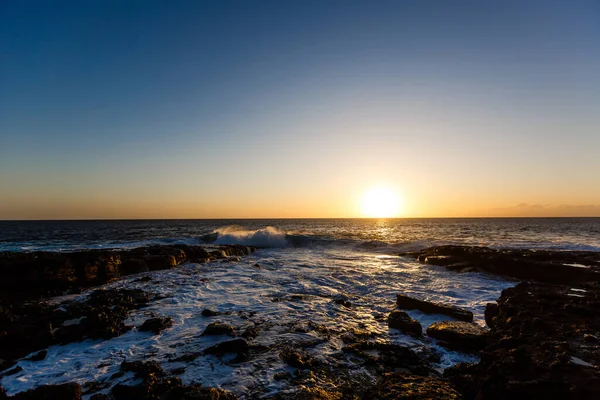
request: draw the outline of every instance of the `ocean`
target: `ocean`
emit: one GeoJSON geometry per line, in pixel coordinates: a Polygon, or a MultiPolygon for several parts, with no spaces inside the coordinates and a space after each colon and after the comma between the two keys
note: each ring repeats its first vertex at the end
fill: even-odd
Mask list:
{"type": "MultiPolygon", "coordinates": [[[[43,384],[70,382],[108,381],[123,360],[156,360],[166,371],[186,367],[179,377],[187,384],[197,383],[224,388],[243,398],[268,396],[289,389],[288,381],[274,379],[275,374],[291,370],[278,356],[278,349],[288,346],[302,347],[324,365],[342,365],[357,377],[368,373],[349,358],[341,357],[344,334],[360,332],[381,341],[404,344],[419,352],[434,352],[438,357],[436,365],[440,372],[460,361],[477,362],[477,356],[446,349],[430,338],[417,339],[387,327],[386,315],[394,309],[396,294],[401,293],[466,308],[474,312],[475,322],[483,326],[485,304],[496,300],[503,289],[516,285],[517,281],[479,272],[454,273],[439,267],[420,264],[411,258],[399,257],[398,253],[443,244],[462,244],[509,248],[600,251],[600,218],[568,218],[500,219],[380,219],[221,220],[104,221],[0,221],[0,251],[67,251],[92,248],[130,248],[153,244],[239,243],[260,247],[253,255],[228,262],[217,261],[200,264],[188,264],[169,270],[144,273],[153,279],[149,283],[134,275],[109,284],[104,288],[139,288],[159,294],[162,298],[143,309],[132,311],[126,323],[137,328],[151,316],[171,316],[174,321],[173,327],[155,335],[133,329],[119,337],[50,347],[46,359],[36,362],[21,360],[22,373],[2,377],[1,383],[10,395],[43,384]],[[266,350],[244,364],[204,354],[190,362],[173,361],[182,355],[199,352],[222,339],[200,335],[209,323],[217,320],[231,325],[239,331],[252,326],[260,327],[254,343],[266,350]],[[204,318],[200,313],[206,308],[223,313],[220,317],[204,318]],[[337,303],[338,298],[351,302],[350,308],[337,303]]],[[[415,310],[408,313],[425,327],[447,316],[427,315],[415,310]]]]}

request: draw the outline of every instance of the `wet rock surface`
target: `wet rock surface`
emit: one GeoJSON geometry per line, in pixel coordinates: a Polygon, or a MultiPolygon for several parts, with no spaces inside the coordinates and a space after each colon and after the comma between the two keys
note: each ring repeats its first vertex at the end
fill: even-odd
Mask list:
{"type": "Polygon", "coordinates": [[[596,338],[600,337],[600,283],[579,284],[575,289],[567,286],[538,283],[522,283],[503,292],[498,302],[497,310],[487,344],[481,355],[481,362],[473,365],[460,364],[446,371],[445,375],[462,394],[467,399],[597,399],[600,392],[600,344],[596,338]]]}
{"type": "Polygon", "coordinates": [[[169,317],[162,318],[152,318],[147,320],[140,326],[139,331],[146,332],[151,332],[156,335],[157,334],[173,325],[173,319],[169,317]]]}
{"type": "Polygon", "coordinates": [[[473,314],[472,312],[458,307],[434,302],[426,301],[400,294],[397,294],[397,306],[402,309],[410,310],[417,309],[428,314],[440,314],[452,317],[462,321],[471,322],[473,321],[473,314]]]}
{"type": "Polygon", "coordinates": [[[222,356],[228,353],[234,353],[238,354],[239,358],[245,358],[249,350],[249,345],[246,340],[241,338],[230,340],[219,343],[206,349],[205,353],[214,355],[218,356],[222,356]]]}
{"type": "Polygon", "coordinates": [[[418,252],[401,253],[400,256],[413,257],[424,263],[441,266],[453,271],[481,271],[524,280],[532,280],[555,283],[574,283],[600,280],[600,252],[505,249],[494,249],[486,247],[471,246],[448,245],[428,248],[418,252]]]}
{"type": "Polygon", "coordinates": [[[476,324],[462,321],[443,321],[432,324],[427,330],[427,335],[438,340],[442,341],[442,344],[450,348],[467,352],[476,352],[483,349],[486,344],[486,339],[488,331],[476,324]]]}
{"type": "Polygon", "coordinates": [[[445,381],[434,377],[426,377],[411,375],[403,373],[387,373],[376,384],[374,390],[365,396],[363,400],[396,400],[400,399],[404,400],[451,399],[462,399],[462,396],[445,381]]]}
{"type": "Polygon", "coordinates": [[[204,246],[177,245],[155,246],[142,247],[129,250],[85,250],[74,252],[0,252],[0,302],[11,303],[17,300],[37,299],[41,297],[60,295],[109,282],[119,277],[142,272],[172,268],[187,261],[202,262],[212,259],[247,255],[254,251],[253,247],[238,245],[215,246],[218,248],[210,252],[204,246]]]}
{"type": "MultiPolygon", "coordinates": [[[[132,328],[123,324],[130,310],[137,309],[156,298],[153,294],[137,289],[109,290],[94,290],[82,302],[67,302],[61,306],[52,306],[40,301],[43,297],[76,292],[84,288],[105,283],[126,275],[153,270],[168,269],[187,261],[205,261],[215,258],[204,247],[183,245],[143,247],[129,250],[88,250],[68,253],[48,252],[0,252],[0,357],[3,369],[7,369],[17,359],[54,344],[65,344],[86,339],[108,339],[123,334],[132,328]]],[[[172,325],[171,318],[156,318],[147,321],[140,327],[141,331],[150,331],[156,334],[172,325]]],[[[255,248],[238,245],[218,246],[222,257],[236,256],[248,254],[255,248]]],[[[31,361],[42,360],[42,352],[31,356],[31,361]]]]}
{"type": "Polygon", "coordinates": [[[233,335],[234,331],[233,327],[230,325],[224,323],[218,322],[213,322],[215,323],[210,323],[206,328],[202,335],[233,335]]]}
{"type": "MultiPolygon", "coordinates": [[[[80,341],[86,338],[95,339],[106,339],[120,335],[132,328],[123,324],[128,312],[133,309],[140,308],[154,298],[153,295],[137,289],[128,290],[98,290],[91,292],[85,301],[69,303],[62,307],[57,307],[42,303],[27,303],[20,305],[13,305],[1,308],[0,313],[2,335],[0,335],[0,357],[4,360],[11,360],[23,357],[30,353],[44,348],[54,344],[63,344],[80,341]]],[[[31,357],[40,360],[43,353],[37,353],[31,357]]]]}
{"type": "Polygon", "coordinates": [[[106,396],[115,400],[148,399],[161,399],[180,400],[187,399],[224,400],[236,400],[235,396],[228,392],[217,388],[209,388],[196,385],[184,385],[180,379],[176,377],[169,377],[156,362],[139,362],[141,361],[129,362],[126,361],[121,364],[121,370],[123,373],[130,372],[134,372],[137,379],[142,379],[141,383],[131,385],[127,384],[117,384],[111,390],[111,397],[106,396]]]}
{"type": "Polygon", "coordinates": [[[405,333],[414,335],[415,336],[422,336],[422,328],[421,324],[417,321],[411,318],[407,313],[400,311],[394,311],[389,314],[388,319],[388,325],[390,328],[397,329],[405,333]]]}

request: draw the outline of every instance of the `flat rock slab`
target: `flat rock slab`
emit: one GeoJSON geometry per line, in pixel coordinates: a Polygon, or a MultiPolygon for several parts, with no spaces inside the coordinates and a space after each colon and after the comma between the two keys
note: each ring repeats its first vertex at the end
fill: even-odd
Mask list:
{"type": "Polygon", "coordinates": [[[454,306],[421,300],[404,295],[398,293],[397,298],[397,304],[399,308],[408,310],[417,309],[428,314],[439,314],[446,315],[459,320],[467,322],[473,322],[473,312],[454,306]]]}
{"type": "Polygon", "coordinates": [[[428,336],[442,341],[447,347],[462,351],[471,352],[475,352],[483,349],[486,344],[487,330],[474,323],[459,321],[444,321],[432,324],[427,330],[428,336]]]}

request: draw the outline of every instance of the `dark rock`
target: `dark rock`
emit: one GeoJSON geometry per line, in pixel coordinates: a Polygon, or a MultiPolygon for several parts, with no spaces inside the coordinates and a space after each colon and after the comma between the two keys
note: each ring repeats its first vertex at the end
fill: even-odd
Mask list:
{"type": "Polygon", "coordinates": [[[341,400],[346,398],[351,399],[359,399],[355,394],[348,393],[348,397],[344,397],[342,393],[338,391],[331,390],[327,390],[319,387],[310,387],[302,386],[295,392],[283,395],[278,395],[273,398],[273,400],[341,400]]]}
{"type": "Polygon", "coordinates": [[[486,306],[484,314],[486,323],[489,328],[493,327],[494,323],[494,318],[498,315],[499,309],[498,304],[496,303],[487,303],[486,306]]]}
{"type": "Polygon", "coordinates": [[[202,353],[200,352],[191,352],[193,353],[188,353],[178,357],[172,358],[169,360],[172,362],[184,362],[188,363],[193,361],[202,355],[202,353]]]}
{"type": "Polygon", "coordinates": [[[170,328],[173,324],[173,319],[169,317],[165,317],[163,318],[152,318],[147,320],[140,326],[139,331],[145,332],[149,331],[156,335],[165,329],[170,328]]]}
{"type": "Polygon", "coordinates": [[[334,302],[336,304],[341,305],[348,308],[352,307],[352,303],[346,299],[342,298],[337,298],[339,299],[335,299],[334,302]]]}
{"type": "MultiPolygon", "coordinates": [[[[35,300],[42,296],[60,295],[66,292],[76,292],[83,288],[106,283],[121,276],[154,270],[171,268],[187,260],[202,261],[210,257],[208,251],[200,246],[172,245],[174,246],[152,246],[126,250],[85,250],[67,253],[47,252],[0,252],[0,303],[14,303],[28,299],[35,300]]],[[[220,246],[218,251],[225,256],[243,256],[251,253],[255,248],[238,245],[220,246]]]]}
{"type": "Polygon", "coordinates": [[[253,339],[259,335],[259,330],[255,327],[249,327],[243,331],[241,335],[242,337],[247,338],[253,339]]]}
{"type": "Polygon", "coordinates": [[[151,399],[151,391],[146,387],[142,384],[136,385],[135,386],[122,384],[116,384],[111,390],[112,397],[116,400],[122,400],[145,399],[151,399]]]}
{"type": "Polygon", "coordinates": [[[92,381],[90,382],[86,382],[83,386],[83,394],[85,395],[95,393],[101,390],[107,389],[111,386],[110,382],[104,381],[92,381]]]}
{"type": "Polygon", "coordinates": [[[134,372],[137,377],[141,377],[143,378],[149,376],[149,375],[164,376],[165,374],[163,370],[157,362],[153,361],[124,361],[121,363],[120,370],[123,372],[134,372]]]}
{"type": "MultiPolygon", "coordinates": [[[[151,271],[145,259],[129,259],[123,261],[121,265],[121,270],[124,275],[128,275],[146,272],[151,271]]],[[[145,278],[140,278],[143,279],[145,278]]]]}
{"type": "Polygon", "coordinates": [[[446,255],[428,255],[430,256],[425,256],[422,262],[429,264],[431,264],[441,266],[446,266],[450,265],[455,264],[460,260],[455,257],[456,256],[446,255]]]}
{"type": "Polygon", "coordinates": [[[205,350],[205,353],[210,354],[221,356],[227,353],[231,353],[246,354],[249,350],[249,346],[247,341],[240,338],[222,342],[210,347],[205,350]]]}
{"type": "Polygon", "coordinates": [[[457,400],[463,397],[457,392],[446,382],[440,379],[429,377],[410,375],[403,373],[387,373],[377,382],[373,390],[368,392],[364,397],[364,400],[423,400],[432,399],[457,400]]]}
{"type": "Polygon", "coordinates": [[[110,400],[110,397],[104,394],[95,394],[90,397],[90,400],[110,400]]]}
{"type": "Polygon", "coordinates": [[[600,363],[600,349],[595,345],[588,344],[585,340],[585,334],[596,336],[600,335],[600,282],[579,284],[576,292],[568,286],[533,283],[522,283],[513,288],[504,290],[498,301],[498,306],[480,363],[447,373],[448,378],[456,388],[462,392],[466,399],[564,399],[568,400],[597,399],[600,392],[600,375],[596,366],[600,363]]]}
{"type": "Polygon", "coordinates": [[[428,336],[443,341],[446,346],[454,349],[469,352],[475,352],[484,348],[486,343],[486,337],[488,332],[483,328],[476,324],[462,321],[445,321],[433,323],[427,330],[428,336]]]}
{"type": "Polygon", "coordinates": [[[11,397],[11,399],[18,400],[81,400],[82,391],[80,385],[76,383],[65,383],[67,384],[53,385],[48,385],[40,386],[34,389],[19,393],[11,397]]]}
{"type": "Polygon", "coordinates": [[[23,371],[23,368],[19,366],[16,367],[7,371],[2,374],[2,376],[9,376],[14,375],[18,373],[23,371]]]}
{"type": "Polygon", "coordinates": [[[275,373],[273,379],[276,380],[287,380],[292,379],[292,375],[290,372],[286,371],[283,371],[275,373]]]}
{"type": "Polygon", "coordinates": [[[422,328],[419,322],[411,318],[407,313],[400,311],[394,311],[388,315],[388,325],[390,328],[397,329],[405,333],[410,334],[417,336],[422,336],[422,328]]]}
{"type": "Polygon", "coordinates": [[[178,265],[177,261],[175,257],[171,255],[151,255],[153,256],[148,256],[145,260],[147,264],[150,271],[162,270],[166,269],[170,269],[178,265]]]}
{"type": "Polygon", "coordinates": [[[167,400],[236,400],[237,398],[230,392],[217,388],[209,388],[196,385],[186,386],[173,391],[167,400]]]}
{"type": "Polygon", "coordinates": [[[600,252],[580,251],[525,250],[521,249],[492,249],[487,247],[447,245],[428,248],[415,253],[403,253],[399,256],[411,256],[416,258],[421,262],[444,266],[451,270],[459,270],[474,269],[524,280],[535,280],[543,282],[562,283],[574,283],[600,280],[600,252]],[[582,265],[586,268],[577,267],[572,264],[582,265]]]}
{"type": "Polygon", "coordinates": [[[183,251],[189,261],[194,262],[202,262],[210,258],[209,252],[205,248],[201,246],[179,245],[174,245],[173,247],[177,248],[183,251]]]}
{"type": "Polygon", "coordinates": [[[0,371],[6,370],[16,364],[16,362],[12,360],[1,360],[0,358],[0,371]]]}
{"type": "Polygon", "coordinates": [[[169,371],[170,374],[175,375],[180,375],[184,373],[185,373],[186,369],[185,367],[179,367],[181,368],[176,368],[169,371]]]}
{"type": "Polygon", "coordinates": [[[214,323],[209,324],[205,330],[202,334],[203,336],[206,335],[222,335],[226,334],[229,335],[233,335],[234,331],[233,327],[230,325],[218,322],[214,322],[214,323]]]}
{"type": "Polygon", "coordinates": [[[475,376],[477,368],[477,364],[465,363],[459,363],[449,368],[445,369],[443,375],[444,379],[448,380],[455,389],[464,396],[465,399],[474,399],[476,395],[477,384],[475,381],[475,376]]]}
{"type": "Polygon", "coordinates": [[[310,357],[307,353],[291,349],[283,349],[279,354],[279,356],[284,362],[292,367],[300,369],[311,369],[319,364],[314,358],[310,357]]]}
{"type": "Polygon", "coordinates": [[[63,304],[61,308],[51,307],[41,302],[16,304],[8,308],[0,308],[0,320],[4,310],[4,320],[0,324],[0,328],[4,333],[0,338],[0,358],[7,360],[17,359],[54,344],[64,344],[89,338],[96,339],[105,339],[120,335],[130,329],[124,323],[129,311],[142,306],[154,297],[141,290],[98,290],[93,292],[83,301],[77,301],[63,304]]]}
{"type": "Polygon", "coordinates": [[[345,353],[353,353],[363,359],[366,366],[373,367],[381,372],[394,371],[400,368],[409,370],[412,373],[426,376],[433,372],[425,355],[419,355],[407,347],[389,343],[385,343],[361,341],[347,346],[342,349],[345,353]]]}
{"type": "Polygon", "coordinates": [[[213,311],[209,309],[204,309],[201,314],[206,317],[210,317],[217,316],[221,315],[223,313],[213,311]]]}
{"type": "Polygon", "coordinates": [[[45,349],[34,354],[30,357],[25,360],[32,361],[41,361],[45,359],[47,355],[47,351],[45,349]]]}
{"type": "Polygon", "coordinates": [[[469,311],[458,307],[416,299],[405,295],[397,294],[397,304],[399,308],[410,310],[417,309],[428,314],[440,314],[447,315],[462,321],[471,322],[473,321],[473,314],[469,311]]]}
{"type": "Polygon", "coordinates": [[[179,378],[167,377],[162,369],[156,362],[152,361],[147,362],[137,361],[132,362],[124,361],[121,365],[121,372],[134,372],[136,377],[143,380],[140,384],[133,385],[116,384],[110,392],[115,400],[138,399],[145,399],[178,398],[176,397],[171,397],[174,392],[182,388],[183,384],[179,378]]]}

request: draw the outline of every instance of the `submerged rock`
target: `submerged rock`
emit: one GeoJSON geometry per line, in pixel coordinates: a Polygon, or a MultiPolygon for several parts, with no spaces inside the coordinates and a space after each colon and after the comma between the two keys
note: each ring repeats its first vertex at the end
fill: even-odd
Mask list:
{"type": "Polygon", "coordinates": [[[203,309],[203,310],[201,314],[205,317],[209,317],[218,316],[222,314],[219,312],[213,311],[209,309],[203,309]]]}
{"type": "Polygon", "coordinates": [[[391,328],[397,329],[405,333],[410,334],[417,336],[422,336],[422,328],[421,324],[417,321],[411,318],[407,313],[400,311],[394,311],[388,315],[388,326],[391,328]]]}
{"type": "Polygon", "coordinates": [[[139,331],[144,332],[149,331],[156,335],[165,329],[170,328],[173,324],[173,319],[169,317],[165,317],[163,318],[152,318],[147,320],[140,326],[139,331]]]}
{"type": "Polygon", "coordinates": [[[437,303],[421,300],[404,295],[398,293],[397,298],[397,304],[399,308],[410,310],[417,309],[428,314],[441,314],[449,316],[465,322],[473,322],[473,312],[454,306],[437,303]]]}
{"type": "Polygon", "coordinates": [[[486,338],[488,331],[476,324],[462,321],[445,321],[433,323],[427,330],[427,335],[443,342],[447,347],[458,350],[469,352],[475,352],[484,348],[486,343],[486,338]]]}
{"type": "Polygon", "coordinates": [[[217,322],[213,322],[215,323],[210,323],[206,328],[202,335],[233,335],[234,331],[233,327],[230,325],[223,323],[217,322]]]}
{"type": "Polygon", "coordinates": [[[247,354],[249,350],[249,346],[247,341],[241,338],[231,340],[222,342],[210,347],[205,350],[205,353],[209,354],[213,354],[219,356],[229,353],[247,354]]]}

